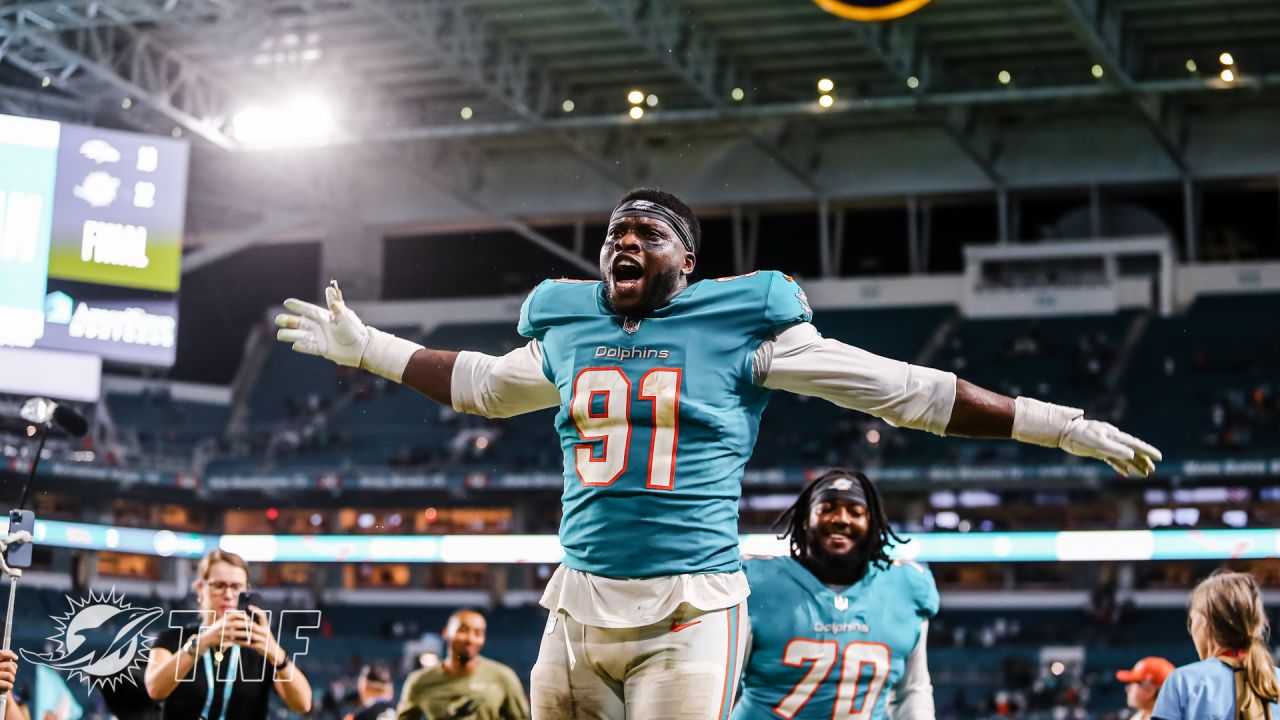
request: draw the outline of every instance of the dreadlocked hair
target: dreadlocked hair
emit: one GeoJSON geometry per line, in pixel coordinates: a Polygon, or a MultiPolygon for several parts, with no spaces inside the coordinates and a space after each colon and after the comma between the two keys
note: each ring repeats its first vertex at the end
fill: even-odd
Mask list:
{"type": "Polygon", "coordinates": [[[868,521],[868,532],[865,540],[855,552],[855,562],[859,564],[873,564],[884,569],[891,561],[889,550],[893,545],[909,542],[896,534],[890,524],[881,498],[876,487],[863,472],[832,468],[804,488],[793,505],[783,512],[773,525],[779,539],[789,539],[790,555],[798,560],[808,558],[811,552],[806,526],[811,510],[814,490],[825,482],[836,478],[845,477],[854,479],[860,484],[867,499],[868,521]]]}

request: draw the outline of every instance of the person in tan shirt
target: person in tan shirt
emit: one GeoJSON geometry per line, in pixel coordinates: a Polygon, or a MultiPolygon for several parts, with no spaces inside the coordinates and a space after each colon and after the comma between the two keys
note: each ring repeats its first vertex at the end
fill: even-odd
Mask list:
{"type": "Polygon", "coordinates": [[[451,615],[442,635],[447,645],[445,656],[440,665],[412,673],[405,681],[397,711],[399,720],[530,720],[529,704],[521,683],[510,667],[479,655],[485,643],[487,624],[485,618],[475,610],[461,609],[451,615]]]}

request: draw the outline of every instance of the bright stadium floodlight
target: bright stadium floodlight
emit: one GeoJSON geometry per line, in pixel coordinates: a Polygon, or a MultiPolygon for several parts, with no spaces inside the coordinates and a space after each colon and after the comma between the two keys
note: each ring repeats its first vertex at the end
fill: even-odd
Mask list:
{"type": "Polygon", "coordinates": [[[327,103],[316,95],[299,95],[285,104],[272,108],[250,106],[234,115],[230,130],[232,136],[247,146],[260,147],[286,147],[318,144],[328,140],[335,130],[335,123],[327,103]]]}

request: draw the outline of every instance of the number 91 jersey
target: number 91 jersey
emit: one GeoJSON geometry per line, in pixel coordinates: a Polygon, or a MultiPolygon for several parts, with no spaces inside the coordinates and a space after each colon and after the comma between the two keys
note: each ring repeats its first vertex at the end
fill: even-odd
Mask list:
{"type": "Polygon", "coordinates": [[[895,561],[885,568],[870,567],[863,579],[840,593],[826,586],[795,559],[752,557],[744,563],[751,590],[748,606],[752,629],[750,652],[742,679],[743,693],[732,715],[733,720],[795,719],[850,720],[885,720],[888,693],[904,673],[906,659],[921,638],[922,622],[938,613],[939,597],[931,572],[916,563],[895,561]]]}
{"type": "Polygon", "coordinates": [[[752,451],[769,391],[753,383],[752,364],[756,349],[782,326],[812,319],[805,295],[791,278],[775,271],[696,283],[638,322],[611,313],[600,282],[546,280],[533,290],[522,307],[518,332],[542,343],[544,375],[560,390],[561,407],[555,421],[564,456],[563,516],[559,534],[568,568],[600,575],[632,578],[738,571],[738,507],[743,469],[752,451]]]}

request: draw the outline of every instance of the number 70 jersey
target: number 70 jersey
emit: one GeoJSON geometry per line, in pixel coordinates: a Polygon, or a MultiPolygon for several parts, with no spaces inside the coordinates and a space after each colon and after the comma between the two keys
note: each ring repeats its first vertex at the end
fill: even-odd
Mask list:
{"type": "Polygon", "coordinates": [[[732,720],[886,720],[889,693],[904,673],[907,658],[921,639],[922,623],[937,613],[940,599],[931,572],[916,563],[896,561],[883,568],[872,566],[862,580],[840,592],[827,587],[794,558],[747,558],[745,568],[752,592],[747,602],[752,628],[751,648],[742,680],[743,693],[733,713],[732,720]]]}
{"type": "Polygon", "coordinates": [[[761,415],[771,392],[754,383],[752,363],[756,350],[783,326],[812,319],[804,293],[790,277],[772,271],[696,283],[637,323],[613,314],[606,303],[601,282],[545,281],[533,290],[522,308],[518,332],[542,343],[544,375],[560,390],[561,406],[555,422],[564,456],[563,515],[559,534],[567,567],[598,575],[635,578],[738,571],[738,508],[743,470],[755,444],[761,415]]]}

